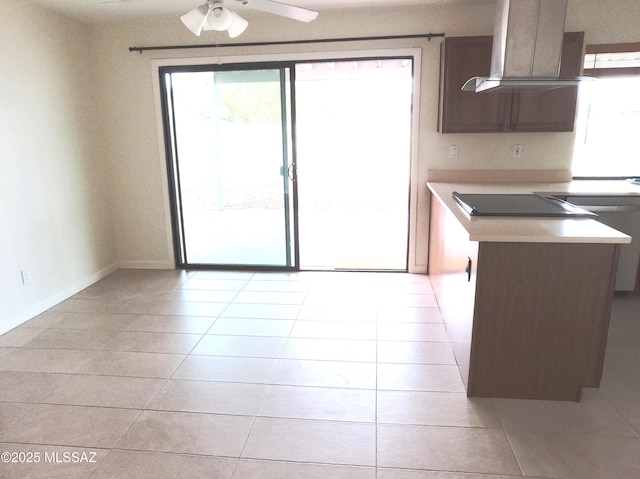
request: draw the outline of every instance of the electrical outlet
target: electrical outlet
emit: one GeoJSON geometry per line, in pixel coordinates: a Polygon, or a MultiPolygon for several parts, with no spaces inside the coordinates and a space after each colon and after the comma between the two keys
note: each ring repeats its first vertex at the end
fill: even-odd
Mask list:
{"type": "Polygon", "coordinates": [[[522,151],[522,146],[520,145],[514,145],[512,149],[512,157],[517,158],[521,157],[522,151]]]}
{"type": "Polygon", "coordinates": [[[22,284],[24,285],[28,285],[30,282],[30,276],[28,272],[29,271],[23,270],[21,272],[21,276],[22,284]]]}
{"type": "Polygon", "coordinates": [[[449,158],[452,159],[457,159],[458,157],[458,146],[453,145],[449,147],[449,158]]]}

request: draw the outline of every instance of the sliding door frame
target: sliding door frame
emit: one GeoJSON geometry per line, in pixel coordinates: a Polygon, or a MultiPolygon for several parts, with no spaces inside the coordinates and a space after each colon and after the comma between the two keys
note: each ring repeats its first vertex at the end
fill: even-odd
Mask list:
{"type": "Polygon", "coordinates": [[[236,64],[209,64],[162,66],[158,71],[158,77],[160,86],[163,123],[163,136],[165,148],[167,178],[168,182],[174,261],[177,269],[206,269],[299,271],[299,255],[297,213],[297,183],[295,179],[295,157],[296,153],[295,136],[295,62],[256,62],[236,64]],[[283,196],[284,202],[285,251],[286,265],[280,265],[197,263],[190,263],[187,250],[181,194],[179,158],[176,143],[176,127],[173,103],[173,89],[169,87],[166,78],[174,73],[225,72],[248,72],[258,70],[279,71],[280,108],[281,112],[283,196]],[[290,201],[289,182],[290,177],[293,189],[292,206],[290,201]]]}
{"type": "MultiPolygon", "coordinates": [[[[168,256],[173,256],[176,269],[212,269],[213,265],[185,265],[179,263],[180,243],[174,234],[181,234],[175,227],[173,211],[175,207],[169,187],[176,178],[171,178],[171,172],[168,160],[172,148],[171,139],[165,135],[164,117],[166,105],[163,99],[164,95],[161,72],[168,68],[179,70],[191,71],[195,68],[209,69],[214,66],[221,71],[240,70],[243,66],[253,69],[266,68],[270,69],[291,68],[291,81],[295,83],[295,64],[317,61],[340,61],[394,58],[412,58],[413,74],[411,144],[409,200],[408,272],[422,272],[416,262],[417,255],[418,165],[419,135],[419,118],[421,63],[421,49],[413,46],[408,48],[340,51],[332,52],[249,55],[238,56],[161,59],[151,61],[158,138],[160,169],[163,182],[166,186],[163,190],[163,201],[165,213],[165,228],[168,256]]],[[[215,269],[291,271],[299,271],[298,227],[294,223],[293,234],[295,261],[294,267],[225,265],[215,265],[215,269]]],[[[291,96],[291,161],[294,178],[296,169],[295,88],[291,88],[291,96]]],[[[297,182],[293,180],[293,221],[297,224],[297,182]]]]}

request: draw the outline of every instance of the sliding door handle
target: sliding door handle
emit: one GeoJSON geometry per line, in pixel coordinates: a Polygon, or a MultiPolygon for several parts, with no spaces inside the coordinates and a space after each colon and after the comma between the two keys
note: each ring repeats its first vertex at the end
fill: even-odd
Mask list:
{"type": "Polygon", "coordinates": [[[287,174],[290,180],[292,181],[296,181],[296,173],[295,164],[293,163],[288,167],[287,172],[287,174]]]}

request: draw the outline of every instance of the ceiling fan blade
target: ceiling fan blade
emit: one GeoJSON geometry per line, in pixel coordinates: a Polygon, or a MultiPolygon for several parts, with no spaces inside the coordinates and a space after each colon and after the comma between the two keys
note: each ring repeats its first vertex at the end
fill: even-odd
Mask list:
{"type": "Polygon", "coordinates": [[[269,0],[239,0],[246,6],[253,9],[285,17],[304,22],[309,22],[313,20],[318,16],[318,12],[295,6],[269,0]]]}

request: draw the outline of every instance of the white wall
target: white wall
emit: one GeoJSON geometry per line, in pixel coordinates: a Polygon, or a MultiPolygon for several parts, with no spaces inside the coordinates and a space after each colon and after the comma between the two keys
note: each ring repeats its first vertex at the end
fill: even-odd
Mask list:
{"type": "Polygon", "coordinates": [[[93,107],[92,54],[88,46],[89,28],[77,22],[37,9],[27,9],[26,2],[0,1],[0,228],[0,333],[39,313],[94,281],[113,268],[116,261],[111,220],[109,191],[105,182],[106,168],[101,150],[96,145],[95,118],[101,113],[93,107]],[[30,278],[28,284],[22,285],[21,271],[26,271],[30,278]]]}

